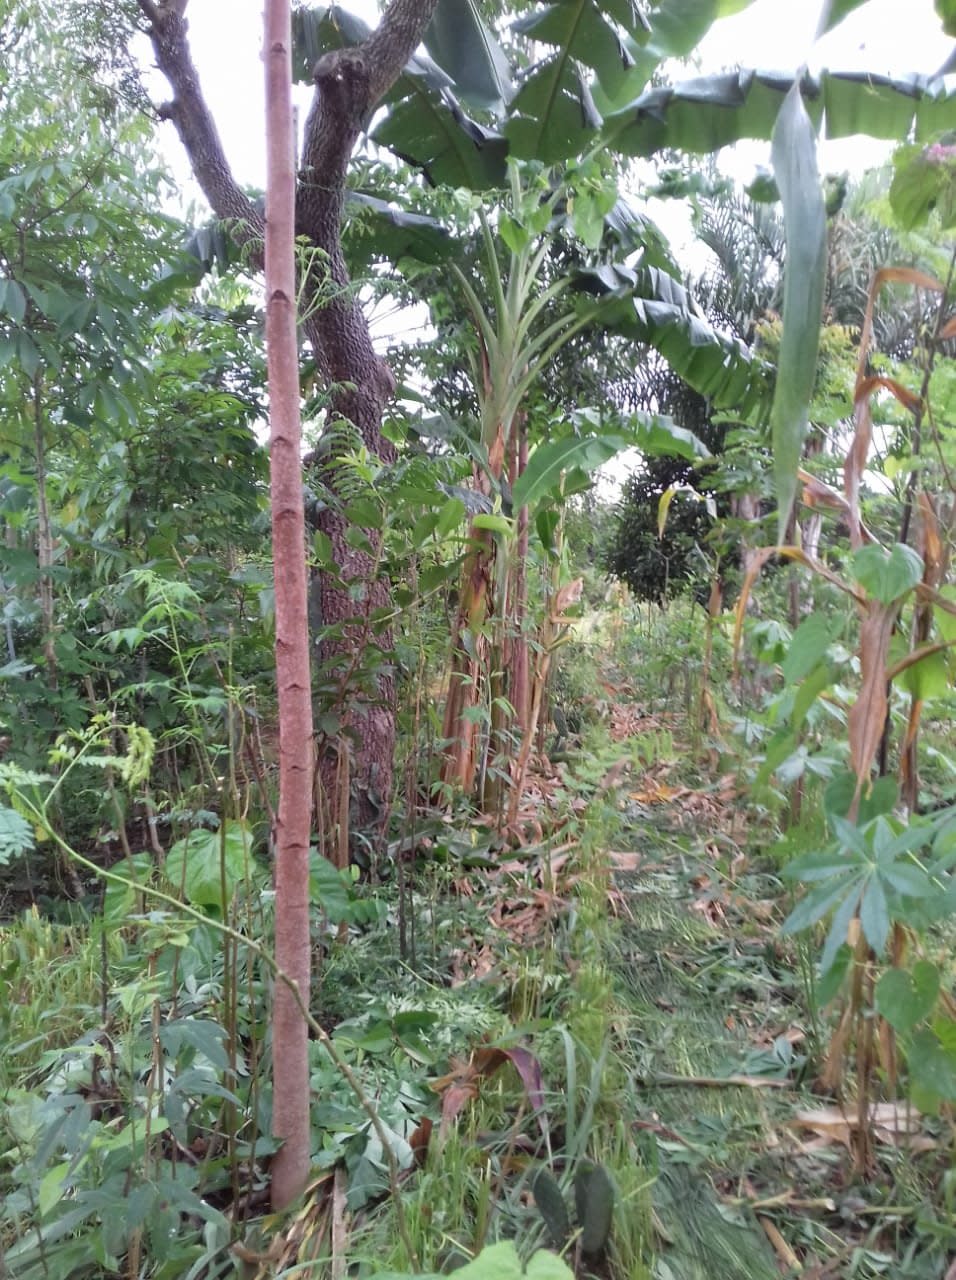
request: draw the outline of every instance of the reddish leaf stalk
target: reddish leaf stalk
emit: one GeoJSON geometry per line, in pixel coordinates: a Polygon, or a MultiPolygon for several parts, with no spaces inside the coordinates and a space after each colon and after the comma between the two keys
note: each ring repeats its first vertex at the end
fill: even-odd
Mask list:
{"type": "MultiPolygon", "coordinates": [[[[273,552],[275,569],[276,667],[278,693],[280,797],[276,834],[276,961],[279,969],[294,982],[304,1007],[308,1007],[310,988],[309,871],[312,765],[312,717],[309,654],[296,300],[294,139],[291,94],[291,21],[289,0],[267,0],[265,10],[267,169],[265,256],[273,552]]],[[[273,1014],[273,1135],[283,1141],[272,1167],[272,1204],[277,1211],[286,1207],[304,1191],[311,1163],[308,1025],[290,987],[280,981],[275,987],[273,1014]]]]}

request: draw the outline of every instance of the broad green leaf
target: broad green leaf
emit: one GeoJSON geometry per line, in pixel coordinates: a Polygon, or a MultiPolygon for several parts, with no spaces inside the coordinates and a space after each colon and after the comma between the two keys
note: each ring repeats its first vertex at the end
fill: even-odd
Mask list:
{"type": "Polygon", "coordinates": [[[716,20],[733,15],[749,7],[753,0],[658,0],[650,9],[649,18],[651,30],[647,45],[661,57],[688,58],[716,20]]]}
{"type": "Polygon", "coordinates": [[[802,729],[809,711],[821,693],[831,684],[833,679],[829,666],[826,662],[821,662],[800,685],[795,694],[790,719],[792,731],[797,735],[802,729]]]}
{"type": "Polygon", "coordinates": [[[555,535],[561,520],[561,512],[554,508],[540,508],[535,517],[535,527],[542,545],[549,555],[554,555],[556,550],[555,535]]]}
{"type": "Polygon", "coordinates": [[[12,278],[0,281],[0,311],[6,314],[18,324],[23,322],[26,309],[26,299],[22,288],[18,282],[12,278]]]}
{"type": "Polygon", "coordinates": [[[834,963],[841,947],[847,940],[849,925],[855,915],[859,901],[859,889],[854,887],[840,906],[836,909],[820,960],[820,974],[826,974],[834,963]]]}
{"type": "Polygon", "coordinates": [[[439,513],[432,511],[424,514],[416,520],[411,533],[411,543],[414,548],[418,549],[422,547],[435,531],[439,520],[439,513]]]}
{"type": "Polygon", "coordinates": [[[472,1262],[458,1270],[462,1280],[521,1280],[522,1268],[514,1243],[507,1241],[485,1247],[472,1262]]]}
{"type": "Polygon", "coordinates": [[[576,273],[576,286],[600,298],[599,322],[604,326],[655,347],[681,377],[717,407],[732,408],[736,413],[766,418],[770,397],[769,368],[753,357],[743,342],[713,327],[681,282],[669,273],[651,265],[637,270],[607,264],[576,273]]]}
{"type": "MultiPolygon", "coordinates": [[[[879,815],[891,813],[898,801],[898,786],[894,778],[886,776],[875,780],[868,792],[864,791],[860,799],[858,821],[862,826],[879,815]]],[[[845,771],[834,777],[828,785],[824,794],[824,809],[831,822],[834,817],[846,818],[856,794],[857,785],[855,775],[850,771],[845,771]]]]}
{"type": "Polygon", "coordinates": [[[868,861],[869,848],[866,830],[858,822],[852,822],[845,818],[835,814],[830,814],[830,823],[837,838],[846,851],[868,861]]]}
{"type": "Polygon", "coordinates": [[[581,72],[562,52],[539,64],[527,79],[512,103],[505,134],[512,154],[520,159],[535,160],[548,164],[554,164],[581,154],[592,144],[602,123],[588,85],[581,72]]]}
{"type": "Polygon", "coordinates": [[[894,173],[890,189],[890,204],[896,219],[904,230],[912,230],[926,223],[931,213],[936,212],[942,231],[956,225],[956,146],[940,143],[934,143],[926,147],[912,146],[899,148],[893,157],[894,173]]]}
{"type": "Polygon", "coordinates": [[[454,250],[454,243],[448,232],[437,219],[398,208],[393,204],[369,192],[348,192],[345,210],[344,243],[353,271],[358,267],[366,268],[375,259],[396,263],[408,258],[431,265],[443,263],[454,250]]]}
{"type": "Polygon", "coordinates": [[[466,514],[466,507],[460,498],[453,497],[446,502],[439,512],[435,528],[436,536],[440,539],[445,537],[462,522],[466,514]]]}
{"type": "Polygon", "coordinates": [[[824,0],[824,5],[817,33],[818,39],[838,25],[851,13],[862,5],[868,2],[868,0],[824,0]]]}
{"type": "Polygon", "coordinates": [[[778,540],[784,542],[796,493],[797,471],[809,422],[809,410],[815,383],[826,271],[827,234],[825,208],[816,159],[816,134],[803,103],[799,84],[794,84],[782,107],[773,135],[772,160],[784,210],[786,252],[782,332],[771,418],[776,496],[778,507],[778,540]]]}
{"type": "Polygon", "coordinates": [[[899,682],[913,697],[923,701],[946,696],[950,690],[951,682],[946,653],[936,652],[905,670],[899,678],[899,682]]]}
{"type": "Polygon", "coordinates": [[[526,1280],[573,1280],[574,1274],[566,1262],[555,1253],[540,1249],[532,1256],[527,1266],[525,1273],[526,1280]]]}
{"type": "Polygon", "coordinates": [[[951,37],[956,37],[956,0],[933,0],[936,13],[940,17],[945,34],[951,37]]]}
{"type": "Polygon", "coordinates": [[[921,867],[909,862],[901,862],[881,868],[880,874],[889,887],[902,896],[917,899],[923,899],[938,896],[939,888],[921,867]]]}
{"type": "Polygon", "coordinates": [[[593,1256],[601,1252],[607,1243],[611,1228],[615,1199],[614,1187],[604,1165],[589,1166],[585,1163],[576,1170],[574,1181],[575,1203],[580,1231],[580,1243],[582,1252],[586,1255],[593,1256]]]}
{"type": "Polygon", "coordinates": [[[852,948],[844,943],[838,950],[832,964],[825,974],[821,974],[818,979],[815,994],[818,1007],[822,1008],[835,999],[843,985],[852,966],[853,956],[852,948]]]}
{"type": "Polygon", "coordinates": [[[167,856],[164,872],[167,879],[182,892],[189,903],[198,906],[215,907],[222,910],[229,904],[250,863],[251,836],[245,823],[227,819],[220,831],[198,829],[173,845],[167,856]],[[225,903],[223,899],[223,885],[225,889],[225,903]]]}
{"type": "Polygon", "coordinates": [[[220,1024],[207,1018],[185,1017],[163,1023],[159,1033],[159,1039],[164,1049],[174,1059],[178,1059],[184,1048],[189,1048],[205,1057],[216,1070],[225,1071],[229,1068],[229,1059],[226,1047],[226,1031],[220,1024]]]}
{"type": "MultiPolygon", "coordinates": [[[[840,904],[849,901],[854,907],[858,897],[858,891],[854,888],[847,898],[847,884],[842,880],[837,886],[826,885],[810,892],[799,902],[781,926],[781,932],[785,935],[792,935],[803,931],[822,920],[829,912],[840,904]]],[[[846,926],[841,941],[845,939],[846,926]]],[[[851,908],[847,920],[853,914],[851,908]]]]}
{"type": "Polygon", "coordinates": [[[506,516],[488,513],[480,513],[472,517],[471,523],[474,528],[486,530],[506,536],[510,535],[513,530],[512,522],[506,516]]]}
{"type": "Polygon", "coordinates": [[[334,562],[333,544],[330,537],[321,530],[316,530],[313,534],[313,547],[316,563],[321,566],[332,566],[334,562]]]}
{"type": "Polygon", "coordinates": [[[559,47],[561,59],[572,59],[594,69],[606,94],[612,95],[621,87],[632,60],[620,36],[596,0],[558,0],[532,12],[530,17],[520,19],[515,28],[536,41],[559,47]]]}
{"type": "Polygon", "coordinates": [[[346,507],[345,516],[351,523],[366,529],[381,529],[383,520],[383,513],[380,504],[369,498],[359,498],[354,500],[346,507]]]}
{"type": "Polygon", "coordinates": [[[338,924],[349,918],[351,903],[350,889],[344,874],[316,850],[310,850],[309,869],[310,897],[319,904],[332,924],[338,924]]]}
{"type": "Polygon", "coordinates": [[[513,503],[516,510],[525,505],[532,506],[547,495],[557,496],[563,473],[575,468],[591,471],[606,462],[627,446],[628,440],[616,434],[603,437],[569,437],[539,445],[531,455],[524,473],[518,477],[513,488],[513,503]]]}
{"type": "Polygon", "coordinates": [[[786,879],[794,879],[804,883],[829,879],[839,876],[846,876],[854,872],[854,866],[842,851],[827,850],[804,855],[789,862],[781,872],[786,879]]]}
{"type": "Polygon", "coordinates": [[[574,196],[572,215],[572,223],[575,233],[588,249],[594,252],[599,249],[604,235],[606,211],[603,211],[598,201],[585,191],[574,196]]]}
{"type": "Polygon", "coordinates": [[[912,1084],[925,1092],[945,1101],[956,1101],[956,1055],[946,1049],[932,1031],[924,1029],[915,1034],[907,1053],[907,1058],[912,1084]]]}
{"type": "Polygon", "coordinates": [[[474,0],[440,0],[422,42],[435,61],[451,77],[457,95],[472,106],[495,112],[501,109],[513,93],[506,54],[482,19],[474,0]]]}
{"type": "MultiPolygon", "coordinates": [[[[653,88],[606,116],[603,134],[608,143],[630,155],[649,156],[666,149],[705,154],[744,139],[770,139],[781,104],[793,85],[793,77],[761,71],[743,70],[689,79],[672,87],[653,88]]],[[[802,77],[808,113],[818,125],[826,107],[827,137],[841,137],[859,133],[900,140],[914,131],[918,140],[932,140],[941,132],[956,126],[956,98],[951,85],[929,77],[913,76],[895,79],[863,73],[822,72],[819,77],[802,77]]]]}
{"type": "Polygon", "coordinates": [[[507,140],[495,129],[472,120],[460,105],[435,92],[424,82],[407,77],[402,82],[406,91],[405,97],[387,113],[372,135],[374,141],[421,170],[432,184],[481,190],[503,187],[506,179],[507,140]]]}
{"type": "Polygon", "coordinates": [[[820,614],[812,614],[799,625],[791,640],[789,651],[781,666],[782,673],[787,684],[796,684],[809,674],[823,658],[833,641],[836,629],[834,623],[820,614]]]}
{"type": "Polygon", "coordinates": [[[923,563],[918,553],[908,546],[898,543],[888,552],[876,543],[861,547],[853,556],[853,573],[856,580],[875,600],[888,605],[901,598],[920,582],[923,574],[923,563]]]}

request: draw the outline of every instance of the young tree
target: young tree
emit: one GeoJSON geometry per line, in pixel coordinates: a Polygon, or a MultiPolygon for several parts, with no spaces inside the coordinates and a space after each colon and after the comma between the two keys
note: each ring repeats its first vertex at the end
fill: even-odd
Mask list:
{"type": "Polygon", "coordinates": [[[308,1177],[311,1150],[308,1026],[296,998],[308,1006],[310,987],[309,855],[312,805],[312,718],[304,512],[301,470],[301,434],[296,301],[294,133],[291,94],[291,20],[289,0],[268,0],[265,13],[267,176],[265,243],[266,337],[269,375],[272,536],[275,573],[276,663],[279,722],[279,806],[276,839],[276,961],[283,976],[297,986],[295,991],[284,981],[277,982],[273,1007],[273,1133],[283,1141],[272,1169],[272,1202],[281,1211],[302,1192],[308,1177]]]}

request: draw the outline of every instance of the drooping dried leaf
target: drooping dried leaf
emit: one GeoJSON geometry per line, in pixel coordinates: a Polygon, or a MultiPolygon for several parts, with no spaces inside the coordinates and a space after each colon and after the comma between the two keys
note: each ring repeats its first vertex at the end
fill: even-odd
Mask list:
{"type": "Polygon", "coordinates": [[[735,614],[735,623],[733,637],[735,672],[739,663],[739,653],[750,594],[756,579],[769,559],[778,555],[802,565],[863,605],[867,601],[864,593],[857,588],[847,583],[823,563],[796,546],[770,547],[758,548],[752,551],[750,564],[742,584],[735,614]]]}
{"type": "Polygon", "coordinates": [[[883,731],[887,712],[887,657],[899,606],[897,602],[887,604],[871,599],[867,604],[860,626],[859,649],[861,669],[861,682],[859,694],[849,712],[848,727],[851,767],[857,778],[858,792],[866,784],[883,731]]]}
{"type": "Polygon", "coordinates": [[[945,574],[946,566],[946,555],[939,527],[937,513],[933,501],[924,490],[917,495],[917,504],[921,515],[918,548],[924,564],[923,583],[933,589],[939,587],[945,574]]]}
{"type": "Polygon", "coordinates": [[[887,267],[875,272],[870,288],[860,338],[854,396],[854,437],[844,465],[844,487],[848,505],[851,544],[855,550],[863,544],[859,508],[859,494],[872,437],[871,394],[880,386],[884,386],[911,409],[918,407],[918,400],[899,384],[890,379],[868,377],[867,368],[873,337],[873,318],[877,298],[884,285],[891,283],[904,283],[942,293],[943,286],[937,279],[912,268],[887,267]]]}
{"type": "Polygon", "coordinates": [[[583,588],[583,579],[579,578],[559,589],[553,597],[551,606],[552,620],[557,623],[562,623],[566,621],[564,617],[565,611],[581,599],[583,588]]]}
{"type": "Polygon", "coordinates": [[[481,1046],[473,1052],[469,1060],[451,1058],[451,1072],[431,1082],[431,1090],[442,1095],[442,1115],[440,1133],[444,1135],[453,1121],[467,1103],[477,1097],[480,1083],[493,1075],[509,1061],[515,1068],[523,1084],[531,1105],[538,1116],[540,1124],[544,1127],[542,1074],[539,1062],[529,1051],[521,1047],[503,1048],[496,1046],[481,1046]]]}

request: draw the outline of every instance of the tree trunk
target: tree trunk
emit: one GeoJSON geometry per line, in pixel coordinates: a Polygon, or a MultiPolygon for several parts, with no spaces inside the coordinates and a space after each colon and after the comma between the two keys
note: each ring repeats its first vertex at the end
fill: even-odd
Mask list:
{"type": "MultiPolygon", "coordinates": [[[[302,287],[305,332],[332,395],[329,431],[333,438],[337,424],[357,433],[372,454],[386,462],[392,461],[391,447],[381,440],[381,418],[395,384],[386,365],[374,352],[366,318],[350,287],[341,244],[341,225],[350,157],[379,100],[388,92],[421,41],[438,0],[390,0],[378,27],[361,46],[326,53],[314,67],[315,99],[306,124],[302,168],[297,181],[296,230],[318,253],[308,254],[302,287]]],[[[263,219],[232,175],[191,59],[184,14],[189,0],[137,0],[148,21],[157,64],[172,85],[173,97],[159,112],[174,123],[190,159],[193,171],[217,217],[227,221],[234,239],[245,246],[251,266],[261,266],[263,219]]],[[[374,817],[373,795],[390,793],[394,739],[394,690],[389,662],[376,659],[375,689],[349,693],[349,719],[360,820],[374,817]]],[[[332,538],[339,572],[321,581],[316,591],[325,624],[364,614],[341,580],[365,580],[372,608],[390,603],[390,588],[374,571],[375,558],[349,547],[344,538],[346,522],[336,503],[337,478],[334,468],[319,464],[319,478],[330,491],[330,504],[318,524],[332,538]]],[[[319,659],[341,675],[353,670],[354,646],[371,635],[360,619],[323,650],[319,659]]],[[[323,753],[319,771],[326,786],[337,776],[335,748],[323,753]]],[[[391,650],[390,634],[380,631],[373,640],[382,655],[391,650]]],[[[375,531],[368,538],[375,547],[375,531]]]]}
{"type": "MultiPolygon", "coordinates": [[[[266,317],[270,434],[272,534],[275,584],[276,666],[279,718],[279,807],[275,841],[275,959],[281,974],[296,984],[299,1001],[308,1009],[310,993],[310,951],[309,856],[312,790],[312,723],[304,505],[303,501],[294,235],[295,207],[294,144],[291,93],[291,20],[289,0],[267,0],[265,14],[267,189],[265,240],[266,317]]],[[[298,1198],[308,1182],[311,1152],[308,1026],[294,991],[280,979],[273,996],[273,1135],[283,1142],[272,1165],[272,1204],[278,1212],[298,1198]]]]}

